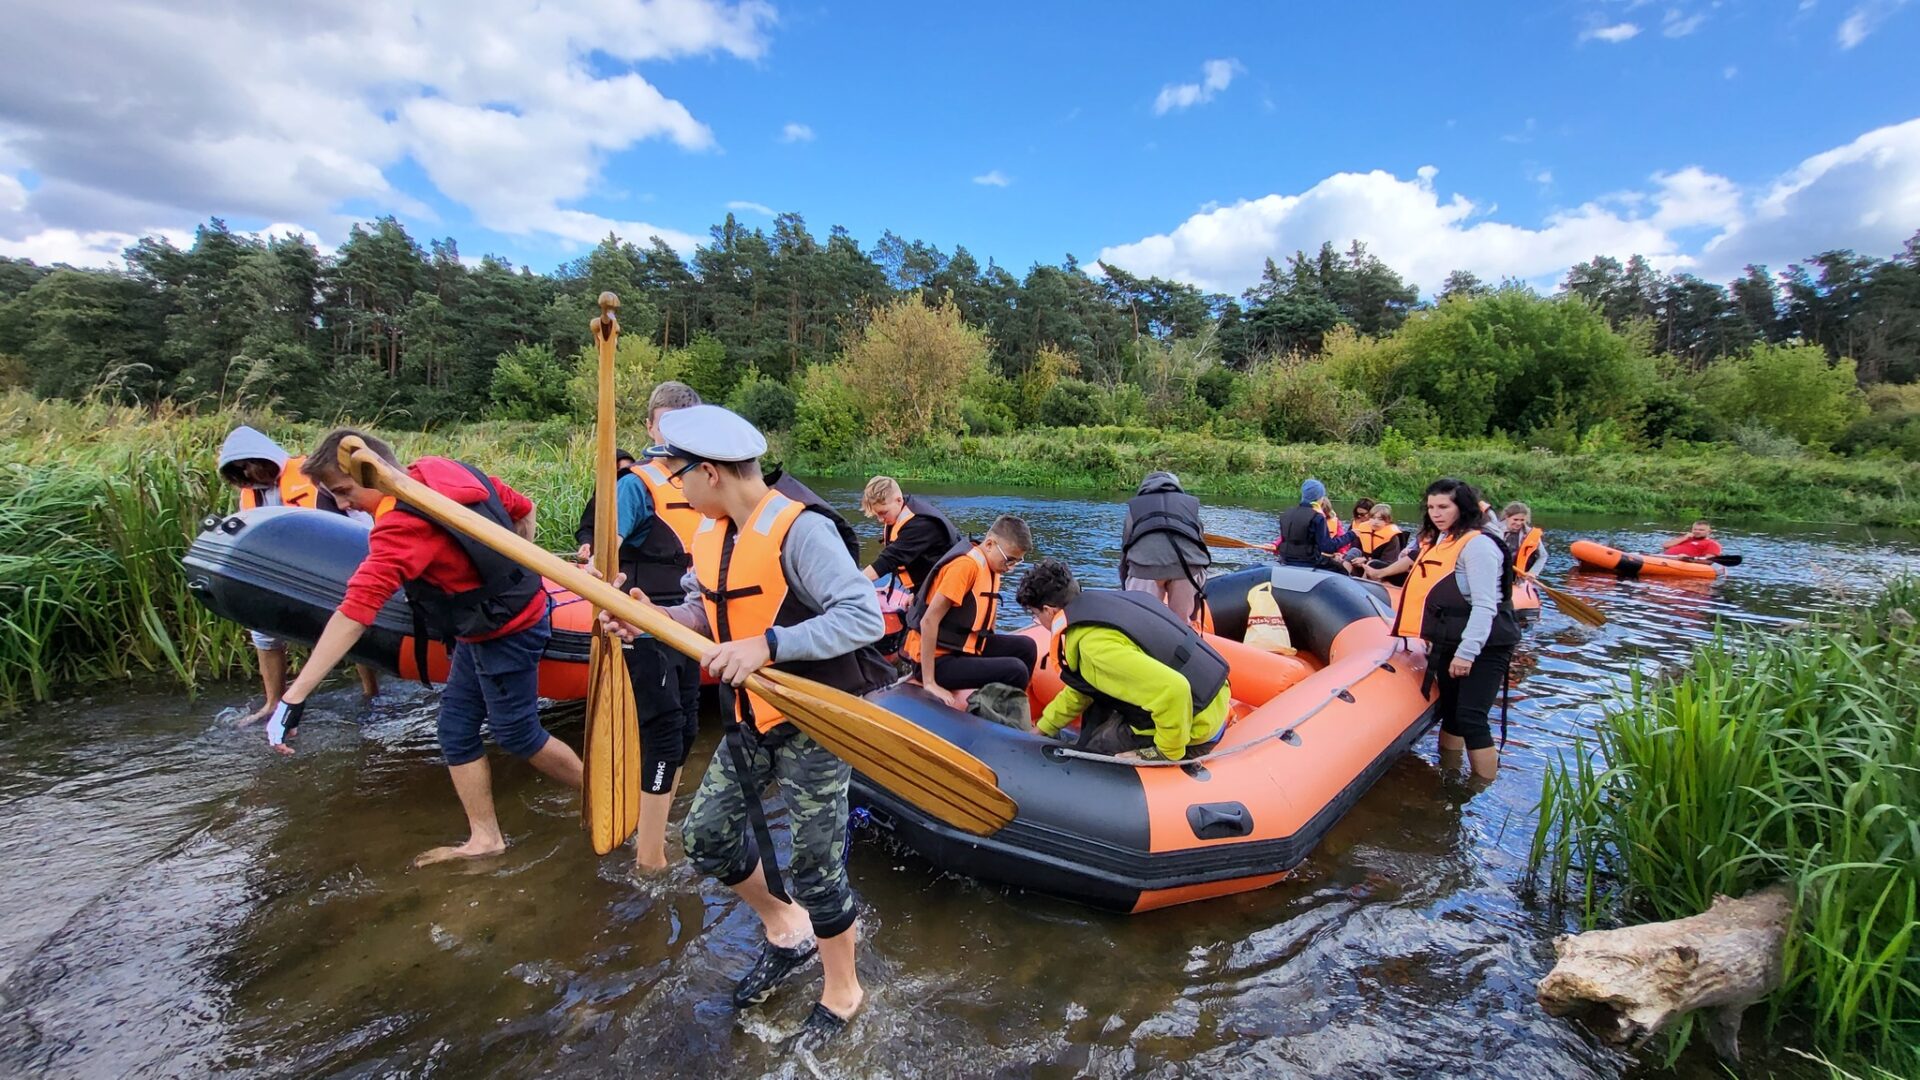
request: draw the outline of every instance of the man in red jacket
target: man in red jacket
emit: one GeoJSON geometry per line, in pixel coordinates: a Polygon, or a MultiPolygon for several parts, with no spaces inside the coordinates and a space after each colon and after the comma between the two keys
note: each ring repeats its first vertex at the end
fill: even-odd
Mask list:
{"type": "MultiPolygon", "coordinates": [[[[471,830],[466,843],[432,849],[415,859],[415,865],[498,854],[507,846],[496,819],[481,727],[484,721],[499,746],[558,781],[578,789],[582,781],[582,763],[570,746],[548,734],[537,716],[537,668],[552,630],[541,577],[372,489],[362,487],[338,467],[338,451],[343,439],[358,435],[374,453],[398,468],[392,449],[382,441],[348,427],[331,431],[307,458],[302,470],[341,504],[377,514],[366,558],[347,584],[344,597],[267,727],[270,745],[284,754],[309,695],[358,640],[393,593],[404,588],[416,615],[416,626],[451,645],[451,668],[440,700],[439,741],[471,830]]],[[[406,469],[412,478],[532,540],[536,514],[532,502],[497,478],[456,460],[425,456],[406,469]]]]}

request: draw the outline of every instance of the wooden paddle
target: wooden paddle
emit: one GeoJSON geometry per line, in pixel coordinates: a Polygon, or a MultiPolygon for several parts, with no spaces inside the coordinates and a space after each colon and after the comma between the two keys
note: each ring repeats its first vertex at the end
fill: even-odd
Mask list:
{"type": "Polygon", "coordinates": [[[1534,580],[1535,586],[1564,612],[1577,621],[1589,626],[1596,627],[1602,626],[1608,621],[1606,616],[1600,609],[1578,597],[1540,581],[1534,580]]]}
{"type": "MultiPolygon", "coordinates": [[[[639,819],[641,752],[635,696],[619,637],[600,627],[596,618],[591,639],[588,700],[582,754],[581,814],[596,854],[605,854],[633,835],[639,819]]],[[[600,314],[590,324],[598,349],[598,366],[593,563],[606,580],[613,580],[618,571],[619,536],[617,531],[615,357],[619,328],[617,321],[618,297],[610,290],[599,295],[600,314]]]]}
{"type": "MultiPolygon", "coordinates": [[[[745,686],[779,709],[796,726],[886,790],[952,826],[977,835],[989,835],[1012,821],[1018,807],[999,786],[993,770],[970,754],[872,702],[804,678],[769,668],[750,676],[745,686]]],[[[541,574],[685,655],[701,657],[714,647],[708,638],[674,621],[658,608],[633,597],[413,479],[366,448],[362,441],[349,437],[340,448],[340,465],[361,484],[390,494],[444,526],[476,540],[526,568],[541,574]]]]}
{"type": "Polygon", "coordinates": [[[1202,535],[1208,546],[1232,549],[1251,549],[1272,552],[1272,545],[1264,545],[1246,541],[1218,534],[1206,533],[1202,535]]]}

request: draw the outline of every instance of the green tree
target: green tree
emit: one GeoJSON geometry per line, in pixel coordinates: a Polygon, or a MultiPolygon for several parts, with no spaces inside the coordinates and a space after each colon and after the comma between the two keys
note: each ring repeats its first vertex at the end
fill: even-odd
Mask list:
{"type": "Polygon", "coordinates": [[[958,427],[960,403],[968,380],[985,369],[992,346],[984,331],[965,325],[950,298],[931,308],[915,297],[906,297],[874,310],[860,336],[848,345],[839,367],[877,435],[896,446],[939,432],[951,432],[958,427]]]}
{"type": "Polygon", "coordinates": [[[1824,349],[1816,345],[1762,345],[1745,354],[1724,360],[1709,367],[1701,376],[1697,395],[1728,424],[1755,423],[1814,447],[1830,445],[1852,424],[1867,413],[1865,398],[1857,385],[1855,366],[1851,359],[1830,360],[1824,349]]]}

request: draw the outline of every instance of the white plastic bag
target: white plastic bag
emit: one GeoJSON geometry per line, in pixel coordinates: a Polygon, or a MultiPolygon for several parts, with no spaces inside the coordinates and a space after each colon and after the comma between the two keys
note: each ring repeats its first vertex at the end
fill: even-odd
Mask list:
{"type": "Polygon", "coordinates": [[[1249,590],[1247,597],[1249,615],[1243,643],[1265,651],[1285,655],[1294,655],[1297,651],[1293,646],[1282,614],[1273,596],[1271,582],[1264,582],[1249,590]]]}

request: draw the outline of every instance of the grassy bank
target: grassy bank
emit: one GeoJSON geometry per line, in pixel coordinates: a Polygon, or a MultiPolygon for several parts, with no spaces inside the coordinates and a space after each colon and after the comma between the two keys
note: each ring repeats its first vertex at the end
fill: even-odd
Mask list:
{"type": "Polygon", "coordinates": [[[1371,495],[1411,509],[1429,481],[1444,474],[1468,479],[1497,500],[1525,499],[1537,510],[1633,513],[1678,520],[1688,515],[1911,526],[1920,524],[1920,465],[1819,457],[1762,458],[1723,448],[1657,453],[1557,454],[1506,449],[1426,449],[1233,441],[1136,429],[1064,429],[948,440],[931,446],[889,453],[871,445],[826,460],[793,454],[793,464],[808,475],[859,480],[880,472],[908,479],[1130,494],[1147,471],[1174,470],[1189,489],[1204,496],[1295,499],[1300,481],[1310,475],[1324,480],[1338,501],[1371,495]]]}
{"type": "Polygon", "coordinates": [[[1546,774],[1530,870],[1549,899],[1573,906],[1585,923],[1673,919],[1704,911],[1716,894],[1741,895],[1774,881],[1789,881],[1799,895],[1798,923],[1786,951],[1786,980],[1772,1007],[1828,1054],[1869,1054],[1897,1075],[1920,1075],[1920,758],[1920,581],[1896,581],[1876,604],[1781,636],[1756,634],[1717,639],[1668,680],[1636,679],[1599,726],[1597,747],[1578,746],[1546,774]]]}

